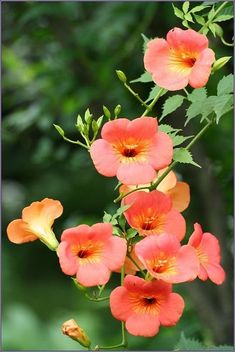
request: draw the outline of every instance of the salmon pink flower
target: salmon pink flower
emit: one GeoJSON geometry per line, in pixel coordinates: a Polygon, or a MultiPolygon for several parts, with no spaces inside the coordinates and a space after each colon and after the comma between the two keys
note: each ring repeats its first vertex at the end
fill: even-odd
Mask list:
{"type": "Polygon", "coordinates": [[[58,244],[55,235],[52,230],[52,226],[55,219],[59,217],[63,213],[63,208],[60,202],[57,200],[46,198],[41,201],[34,202],[29,206],[24,208],[22,212],[22,219],[13,220],[7,227],[7,234],[10,241],[14,243],[19,244],[32,241],[39,239],[51,249],[54,250],[57,248],[58,244]]]}
{"type": "Polygon", "coordinates": [[[194,247],[197,255],[200,262],[200,268],[198,276],[201,280],[205,281],[209,278],[213,282],[218,285],[222,284],[225,279],[225,273],[220,263],[221,259],[219,242],[215,236],[210,233],[203,233],[201,226],[197,222],[194,225],[194,231],[189,240],[188,244],[194,247]]]}
{"type": "Polygon", "coordinates": [[[173,150],[172,140],[166,133],[158,132],[158,128],[157,119],[150,117],[138,118],[132,121],[125,118],[121,118],[106,123],[103,127],[101,133],[102,139],[98,139],[92,144],[90,149],[91,157],[96,168],[99,173],[105,176],[111,177],[116,175],[120,182],[131,185],[151,182],[156,177],[156,171],[170,164],[172,160],[173,150]]]}
{"type": "Polygon", "coordinates": [[[163,280],[163,281],[171,283],[177,283],[194,280],[197,276],[199,271],[199,262],[194,249],[188,245],[181,246],[179,241],[176,236],[164,233],[158,236],[152,235],[142,240],[136,244],[135,249],[136,255],[148,271],[154,278],[163,280]]]}
{"type": "MultiPolygon", "coordinates": [[[[170,171],[161,182],[156,189],[162,192],[170,197],[172,201],[172,207],[176,210],[180,212],[184,211],[188,207],[190,200],[190,189],[188,184],[184,182],[177,181],[177,175],[172,171],[170,171]]],[[[143,190],[147,192],[149,191],[148,187],[150,187],[151,183],[144,185],[135,185],[137,186],[129,185],[120,185],[119,192],[125,195],[127,193],[137,188],[146,186],[146,190],[143,190]]],[[[158,175],[153,181],[155,183],[162,174],[163,174],[166,169],[158,170],[158,175]]]]}
{"type": "Polygon", "coordinates": [[[148,193],[143,191],[138,191],[126,196],[124,199],[124,204],[128,204],[132,205],[123,213],[126,219],[130,226],[134,228],[138,231],[140,235],[147,236],[153,234],[158,235],[164,232],[168,233],[173,234],[179,238],[181,241],[185,235],[186,227],[185,221],[183,217],[179,212],[172,208],[172,202],[170,197],[159,191],[155,190],[148,193]]]}
{"type": "Polygon", "coordinates": [[[78,282],[84,286],[88,287],[98,285],[102,285],[107,283],[110,277],[111,271],[114,271],[120,268],[123,264],[125,260],[127,246],[125,240],[115,236],[112,236],[112,225],[108,223],[98,223],[90,227],[87,225],[80,225],[76,227],[65,230],[62,234],[60,243],[57,251],[61,268],[64,273],[68,275],[75,275],[78,282]]]}
{"type": "Polygon", "coordinates": [[[146,51],[144,57],[144,65],[146,70],[152,74],[153,81],[159,86],[172,91],[183,89],[189,84],[192,88],[199,88],[205,86],[209,78],[211,71],[211,66],[215,60],[215,56],[214,51],[208,48],[208,39],[203,35],[191,29],[183,30],[179,28],[174,28],[168,32],[166,39],[158,38],[152,40],[148,42],[146,51]]]}
{"type": "Polygon", "coordinates": [[[148,282],[141,278],[131,275],[127,275],[124,280],[124,285],[113,290],[110,296],[110,304],[112,315],[117,319],[125,322],[126,328],[129,333],[136,336],[152,337],[158,333],[160,325],[167,326],[171,326],[176,325],[182,314],[184,307],[184,302],[181,296],[176,293],[172,293],[172,285],[159,280],[148,282]]]}

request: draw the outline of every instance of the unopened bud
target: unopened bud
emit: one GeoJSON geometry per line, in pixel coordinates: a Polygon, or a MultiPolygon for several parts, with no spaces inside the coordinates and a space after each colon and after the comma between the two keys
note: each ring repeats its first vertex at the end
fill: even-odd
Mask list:
{"type": "Polygon", "coordinates": [[[99,117],[97,121],[96,121],[99,128],[100,128],[103,120],[103,115],[99,117]]]}
{"type": "Polygon", "coordinates": [[[123,71],[119,70],[116,70],[116,73],[118,77],[121,82],[126,83],[127,82],[127,78],[123,71]]]}
{"type": "Polygon", "coordinates": [[[99,129],[99,125],[98,127],[97,121],[93,120],[92,123],[92,130],[95,134],[99,129]]]}
{"type": "Polygon", "coordinates": [[[121,111],[121,105],[117,105],[114,110],[114,114],[116,118],[120,113],[121,111]]]}
{"type": "Polygon", "coordinates": [[[62,328],[62,333],[68,336],[74,340],[78,342],[83,346],[86,347],[90,347],[91,343],[90,339],[82,328],[80,328],[74,319],[71,319],[63,323],[62,328]]]}
{"type": "Polygon", "coordinates": [[[103,111],[105,116],[109,121],[111,117],[111,114],[109,110],[106,106],[103,106],[103,111]]]}
{"type": "Polygon", "coordinates": [[[84,123],[83,125],[83,121],[80,115],[77,116],[77,121],[75,127],[76,125],[76,127],[80,132],[82,130],[84,123]]]}
{"type": "Polygon", "coordinates": [[[231,58],[231,56],[227,56],[220,58],[214,62],[212,69],[212,71],[213,73],[218,70],[222,68],[231,58]]]}
{"type": "Polygon", "coordinates": [[[90,112],[89,108],[88,108],[85,113],[85,117],[84,117],[87,124],[90,124],[92,120],[92,116],[93,116],[90,112]]]}
{"type": "Polygon", "coordinates": [[[65,135],[64,131],[59,125],[53,124],[56,129],[61,136],[64,137],[64,133],[65,135]]]}

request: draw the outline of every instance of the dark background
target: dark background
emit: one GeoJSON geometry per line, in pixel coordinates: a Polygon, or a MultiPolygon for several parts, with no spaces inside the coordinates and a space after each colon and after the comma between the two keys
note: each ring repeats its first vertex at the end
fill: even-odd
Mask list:
{"type": "MultiPolygon", "coordinates": [[[[122,105],[122,117],[134,118],[140,116],[143,110],[117,79],[115,70],[120,69],[127,73],[129,79],[135,79],[143,72],[142,33],[149,37],[164,37],[173,26],[181,26],[181,21],[174,16],[171,3],[155,2],[11,2],[2,5],[3,33],[2,57],[3,67],[3,191],[2,195],[3,209],[3,261],[3,349],[79,349],[78,344],[62,335],[60,331],[61,324],[67,319],[75,318],[91,337],[94,344],[107,344],[118,343],[120,339],[120,323],[112,318],[107,303],[89,303],[73,285],[70,279],[61,272],[56,255],[50,251],[39,241],[18,246],[10,243],[6,236],[6,226],[12,220],[21,216],[21,210],[33,201],[49,197],[60,200],[64,207],[63,216],[55,222],[54,229],[59,239],[63,229],[83,223],[91,224],[101,221],[104,210],[111,211],[115,209],[113,204],[115,180],[103,177],[96,172],[86,151],[74,145],[64,142],[53,127],[53,123],[61,125],[71,139],[78,139],[75,126],[77,113],[83,114],[88,106],[96,118],[102,114],[102,104],[112,109],[118,104],[122,105]]],[[[233,154],[233,120],[231,113],[224,116],[218,126],[214,126],[193,149],[194,160],[203,166],[201,170],[192,166],[178,166],[177,171],[191,186],[191,207],[184,212],[188,227],[187,237],[192,233],[194,221],[200,222],[205,230],[216,234],[222,245],[222,261],[227,274],[227,281],[221,286],[217,286],[208,281],[204,283],[198,280],[188,284],[175,285],[175,290],[181,293],[186,303],[185,311],[179,323],[171,328],[161,327],[160,332],[155,338],[147,339],[128,336],[131,349],[173,349],[183,330],[186,336],[201,340],[205,345],[218,344],[233,344],[233,263],[232,259],[233,229],[233,194],[232,190],[233,176],[232,166],[233,154]]],[[[210,46],[218,57],[232,55],[232,49],[221,44],[219,40],[209,34],[210,46]]],[[[210,96],[215,93],[218,80],[233,70],[231,63],[210,78],[208,89],[210,96]]],[[[178,128],[183,127],[185,110],[181,109],[164,120],[178,128]]],[[[152,84],[137,83],[134,87],[143,98],[147,97],[152,84]]],[[[233,26],[231,22],[224,22],[225,38],[230,42],[233,35],[233,26]]],[[[196,133],[200,127],[198,121],[191,121],[184,134],[196,133]]],[[[159,100],[153,115],[160,116],[163,100],[159,100]]],[[[114,274],[111,283],[113,287],[119,275],[114,274]]]]}

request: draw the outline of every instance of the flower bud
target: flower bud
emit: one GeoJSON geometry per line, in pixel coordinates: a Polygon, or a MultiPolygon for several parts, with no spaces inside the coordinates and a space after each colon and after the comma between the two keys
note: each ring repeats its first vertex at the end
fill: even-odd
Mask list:
{"type": "Polygon", "coordinates": [[[121,105],[117,105],[114,110],[114,114],[116,118],[120,113],[121,111],[121,105]]]}
{"type": "Polygon", "coordinates": [[[84,118],[87,124],[90,124],[92,120],[92,116],[93,116],[90,112],[89,108],[88,108],[85,113],[85,117],[84,118]]]}
{"type": "Polygon", "coordinates": [[[83,346],[86,347],[90,347],[91,343],[91,342],[89,338],[86,334],[84,330],[78,326],[78,325],[74,319],[71,319],[63,323],[62,328],[62,333],[68,336],[74,340],[78,342],[83,346]]]}
{"type": "Polygon", "coordinates": [[[119,70],[116,70],[116,73],[118,77],[121,82],[126,83],[127,82],[127,78],[123,71],[119,70]]]}
{"type": "Polygon", "coordinates": [[[226,56],[221,58],[220,58],[214,62],[212,69],[212,72],[214,72],[222,68],[231,58],[231,56],[226,56]]]}
{"type": "Polygon", "coordinates": [[[95,134],[99,129],[99,125],[98,127],[97,121],[93,120],[92,123],[92,130],[95,134]]]}
{"type": "Polygon", "coordinates": [[[96,122],[97,122],[98,127],[100,128],[103,120],[103,115],[99,117],[96,122]]]}
{"type": "Polygon", "coordinates": [[[61,136],[64,137],[64,133],[65,135],[64,131],[59,125],[53,124],[56,129],[61,136]]]}
{"type": "Polygon", "coordinates": [[[106,106],[103,106],[103,111],[105,116],[109,121],[111,117],[111,114],[109,110],[106,106]]]}

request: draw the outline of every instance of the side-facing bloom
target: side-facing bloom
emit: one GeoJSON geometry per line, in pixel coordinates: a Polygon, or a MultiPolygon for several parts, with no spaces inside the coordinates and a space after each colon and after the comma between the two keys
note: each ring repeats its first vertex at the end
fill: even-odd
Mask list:
{"type": "Polygon", "coordinates": [[[181,296],[176,293],[172,293],[172,285],[159,280],[148,282],[141,278],[131,275],[127,275],[124,280],[124,285],[113,290],[110,296],[110,304],[112,315],[117,319],[125,322],[126,328],[129,333],[136,336],[152,337],[158,333],[160,325],[167,326],[171,326],[176,325],[182,314],[184,307],[184,302],[181,296]]]}
{"type": "Polygon", "coordinates": [[[55,219],[59,217],[63,213],[63,208],[60,202],[57,200],[46,198],[41,201],[32,202],[30,206],[24,208],[22,212],[22,219],[13,220],[7,227],[7,234],[10,241],[14,243],[19,244],[32,241],[39,239],[51,249],[56,249],[58,245],[55,235],[52,230],[52,226],[55,219]]]}
{"type": "Polygon", "coordinates": [[[96,140],[91,146],[90,151],[91,157],[96,168],[99,173],[107,177],[117,176],[118,180],[124,184],[138,184],[151,182],[156,177],[156,171],[171,164],[173,153],[173,147],[171,138],[166,133],[158,132],[158,128],[157,119],[150,117],[143,118],[137,118],[131,121],[125,118],[120,118],[116,120],[110,121],[105,124],[102,129],[101,134],[102,139],[96,140]]]}
{"type": "Polygon", "coordinates": [[[208,48],[208,39],[203,35],[191,29],[183,30],[179,28],[174,28],[168,32],[166,39],[158,38],[152,40],[148,42],[146,51],[144,57],[144,65],[146,70],[151,73],[154,82],[161,87],[173,91],[185,88],[188,84],[194,88],[199,88],[205,86],[208,80],[211,72],[211,66],[215,60],[215,56],[214,51],[208,48]]]}
{"type": "Polygon", "coordinates": [[[110,277],[111,271],[114,271],[120,268],[124,264],[127,247],[125,240],[115,236],[112,236],[112,225],[108,223],[98,223],[90,227],[87,225],[80,225],[76,227],[65,230],[62,234],[60,243],[57,251],[61,268],[64,273],[68,275],[75,275],[78,282],[84,286],[88,287],[98,285],[102,285],[107,283],[110,277]]]}
{"type": "MultiPolygon", "coordinates": [[[[183,212],[188,206],[190,202],[190,189],[189,185],[185,182],[181,182],[177,180],[176,174],[171,170],[160,183],[156,189],[162,192],[170,197],[172,201],[172,207],[179,212],[183,212]]],[[[125,194],[135,189],[140,187],[144,187],[145,185],[138,185],[134,186],[128,185],[121,185],[119,189],[120,193],[125,194]]],[[[156,182],[158,179],[164,172],[167,169],[165,168],[158,171],[157,177],[152,182],[156,182]]],[[[148,190],[149,192],[148,188],[151,184],[146,184],[146,193],[148,190]]]]}
{"type": "Polygon", "coordinates": [[[91,344],[91,342],[85,331],[80,327],[79,327],[77,323],[74,319],[71,319],[63,323],[62,328],[62,333],[68,336],[74,340],[78,342],[83,346],[85,347],[89,347],[91,344]]]}
{"type": "Polygon", "coordinates": [[[201,280],[205,281],[209,278],[213,282],[218,285],[223,283],[225,279],[225,274],[224,270],[220,264],[221,260],[220,250],[220,246],[218,240],[215,236],[210,233],[203,233],[201,226],[197,222],[194,225],[194,231],[189,240],[188,244],[195,248],[200,264],[200,268],[198,276],[201,280]]]}
{"type": "Polygon", "coordinates": [[[159,191],[155,190],[148,193],[143,191],[138,191],[126,196],[124,199],[124,204],[128,204],[132,205],[123,213],[126,219],[130,226],[136,229],[141,235],[146,236],[153,234],[158,235],[165,232],[168,233],[173,234],[182,240],[185,234],[186,228],[185,221],[183,217],[179,212],[172,208],[172,202],[170,197],[159,191]]]}
{"type": "Polygon", "coordinates": [[[153,277],[171,283],[177,283],[194,280],[197,276],[199,271],[199,262],[194,249],[188,245],[181,246],[179,241],[176,236],[168,234],[162,234],[158,236],[151,235],[137,243],[135,247],[135,251],[137,256],[144,266],[153,277]]]}

